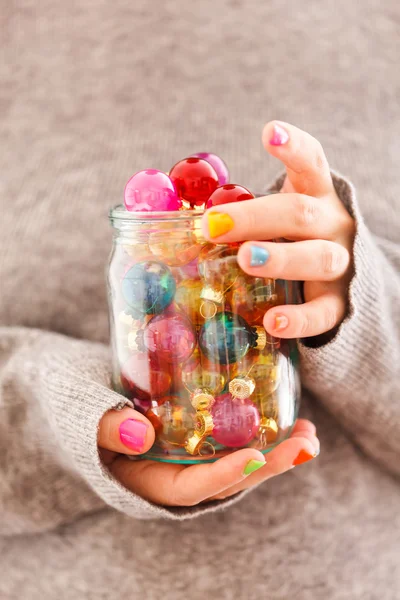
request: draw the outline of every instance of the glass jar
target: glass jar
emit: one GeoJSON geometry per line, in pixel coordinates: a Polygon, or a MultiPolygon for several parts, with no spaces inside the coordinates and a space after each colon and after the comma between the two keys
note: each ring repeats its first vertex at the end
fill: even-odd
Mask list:
{"type": "Polygon", "coordinates": [[[242,447],[255,447],[265,454],[289,436],[297,416],[299,399],[299,381],[297,371],[297,350],[295,341],[277,339],[267,334],[262,325],[264,313],[274,305],[296,302],[297,289],[294,283],[248,276],[238,267],[236,256],[240,244],[211,244],[204,239],[201,228],[201,213],[194,211],[151,213],[128,212],[121,205],[109,212],[114,231],[114,242],[109,264],[108,279],[114,389],[129,399],[153,424],[156,434],[156,442],[144,458],[186,464],[213,461],[242,447]]]}

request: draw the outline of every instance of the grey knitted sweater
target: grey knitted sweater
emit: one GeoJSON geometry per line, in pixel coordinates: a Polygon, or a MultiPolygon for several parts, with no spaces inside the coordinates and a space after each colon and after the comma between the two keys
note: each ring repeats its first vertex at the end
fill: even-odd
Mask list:
{"type": "Polygon", "coordinates": [[[378,0],[350,1],[221,0],[150,2],[145,0],[104,2],[1,1],[0,128],[0,278],[0,600],[174,599],[393,600],[400,598],[400,342],[400,231],[399,5],[378,0]],[[334,179],[339,195],[357,221],[349,313],[333,341],[316,349],[300,345],[303,383],[302,415],[316,422],[321,443],[321,457],[232,500],[189,509],[170,509],[154,506],[125,490],[101,467],[96,448],[96,430],[102,414],[121,400],[111,389],[104,270],[111,238],[106,209],[120,201],[124,183],[135,170],[150,167],[165,169],[189,153],[205,150],[221,154],[230,167],[233,180],[258,192],[280,167],[261,149],[260,134],[264,121],[281,118],[309,131],[322,142],[332,166],[351,177],[358,194],[343,178],[334,179]]]}

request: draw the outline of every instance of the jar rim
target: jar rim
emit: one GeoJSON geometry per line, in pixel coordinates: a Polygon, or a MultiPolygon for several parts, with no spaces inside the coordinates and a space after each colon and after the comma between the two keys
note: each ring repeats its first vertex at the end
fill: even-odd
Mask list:
{"type": "Polygon", "coordinates": [[[128,211],[121,203],[110,209],[109,214],[109,218],[112,224],[115,222],[119,224],[132,222],[141,224],[161,221],[166,222],[183,221],[197,217],[200,218],[204,214],[204,210],[193,210],[171,211],[153,211],[149,212],[141,211],[128,211]]]}

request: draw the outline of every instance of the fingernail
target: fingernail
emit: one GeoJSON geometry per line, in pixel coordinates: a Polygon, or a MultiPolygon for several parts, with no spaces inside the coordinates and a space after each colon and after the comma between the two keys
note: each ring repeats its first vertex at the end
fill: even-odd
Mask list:
{"type": "Polygon", "coordinates": [[[270,145],[277,146],[283,145],[288,142],[289,138],[289,134],[288,133],[284,128],[277,124],[274,124],[273,129],[273,134],[269,141],[270,145]]]}
{"type": "Polygon", "coordinates": [[[251,246],[250,250],[251,252],[250,266],[255,267],[264,265],[267,261],[269,257],[269,253],[265,248],[258,246],[251,246]]]}
{"type": "Polygon", "coordinates": [[[275,317],[275,327],[274,327],[277,331],[285,329],[289,324],[289,322],[288,318],[284,315],[279,315],[275,317]]]}
{"type": "Polygon", "coordinates": [[[232,230],[234,226],[234,222],[230,215],[223,213],[214,212],[210,212],[207,216],[208,222],[208,226],[210,237],[214,238],[222,235],[232,230]]]}
{"type": "Polygon", "coordinates": [[[263,467],[267,463],[264,461],[260,461],[253,459],[246,464],[246,465],[243,472],[243,475],[248,475],[263,467]]]}
{"type": "Polygon", "coordinates": [[[297,466],[311,460],[316,457],[319,453],[310,454],[310,453],[302,449],[299,453],[295,460],[293,462],[293,466],[297,466]]]}
{"type": "Polygon", "coordinates": [[[120,424],[119,429],[119,433],[121,442],[127,447],[137,452],[141,452],[143,450],[145,441],[146,434],[148,427],[148,425],[142,421],[133,419],[127,419],[120,424]]]}

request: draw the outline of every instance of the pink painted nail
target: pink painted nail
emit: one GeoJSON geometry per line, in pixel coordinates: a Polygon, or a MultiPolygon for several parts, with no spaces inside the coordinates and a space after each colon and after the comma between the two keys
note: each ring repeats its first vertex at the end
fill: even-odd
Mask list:
{"type": "Polygon", "coordinates": [[[286,328],[289,324],[289,322],[288,318],[284,315],[279,315],[275,317],[275,330],[282,330],[286,328]]]}
{"type": "Polygon", "coordinates": [[[137,452],[141,452],[144,446],[146,434],[148,427],[148,425],[142,421],[133,419],[127,419],[120,424],[119,429],[119,433],[121,442],[127,447],[137,452]]]}
{"type": "Polygon", "coordinates": [[[273,134],[270,140],[269,141],[270,145],[277,146],[283,145],[288,142],[289,138],[289,134],[288,133],[284,128],[277,124],[274,124],[273,129],[273,134]]]}

